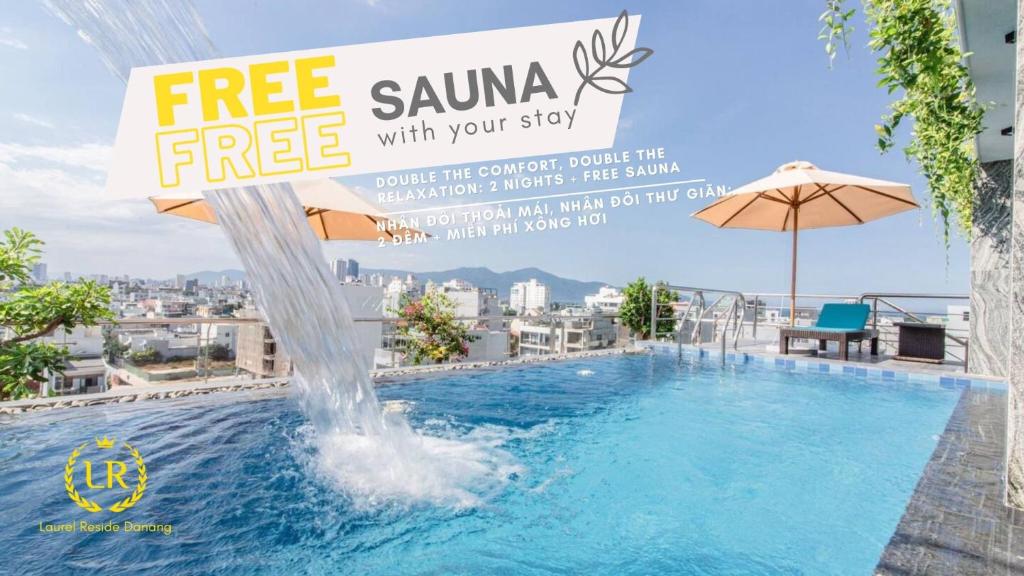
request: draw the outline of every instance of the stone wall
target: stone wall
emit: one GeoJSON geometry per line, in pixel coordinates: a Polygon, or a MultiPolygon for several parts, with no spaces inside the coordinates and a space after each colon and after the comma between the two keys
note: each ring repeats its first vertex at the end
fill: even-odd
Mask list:
{"type": "Polygon", "coordinates": [[[1010,236],[1012,185],[1012,160],[1005,160],[981,164],[981,173],[975,188],[971,253],[970,333],[969,364],[971,373],[1002,377],[1007,376],[1009,365],[1010,316],[1006,313],[1009,303],[1011,284],[1010,260],[1011,244],[1010,236]]]}
{"type": "MultiPolygon", "coordinates": [[[[1020,129],[1024,124],[1024,44],[1018,41],[1016,45],[1016,83],[1014,127],[1013,209],[1011,263],[1011,313],[1010,368],[1008,392],[1007,447],[1007,499],[1009,504],[1024,509],[1024,135],[1020,129]]],[[[1018,8],[1017,38],[1021,37],[1024,27],[1024,0],[1019,0],[1018,8]]]]}

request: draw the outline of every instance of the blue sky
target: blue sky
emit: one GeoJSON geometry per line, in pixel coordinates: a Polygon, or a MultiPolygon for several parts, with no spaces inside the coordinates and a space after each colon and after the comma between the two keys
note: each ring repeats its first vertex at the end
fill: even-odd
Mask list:
{"type": "MultiPolygon", "coordinates": [[[[629,77],[636,92],[625,97],[616,148],[664,146],[682,168],[681,178],[700,178],[734,187],[767,174],[784,162],[802,158],[827,169],[910,183],[920,201],[928,198],[925,181],[899,151],[881,156],[874,147],[874,126],[890,98],[875,86],[874,57],[867,50],[866,24],[858,20],[849,57],[840,53],[831,72],[817,34],[823,1],[681,0],[672,2],[596,1],[439,2],[383,0],[327,1],[243,2],[197,1],[196,6],[221,54],[233,56],[613,16],[624,7],[643,16],[638,42],[656,53],[629,77]]],[[[0,68],[4,75],[0,109],[0,229],[16,225],[36,231],[48,242],[46,259],[52,274],[65,271],[167,277],[179,272],[239,266],[218,228],[154,214],[147,201],[109,201],[103,195],[104,167],[117,127],[124,87],[70,29],[36,2],[8,3],[0,17],[0,68]]],[[[535,266],[563,276],[622,284],[639,275],[685,284],[774,292],[788,290],[790,237],[782,233],[716,229],[688,216],[708,200],[681,201],[669,208],[612,211],[604,227],[382,250],[370,244],[336,243],[324,247],[328,256],[356,257],[364,267],[433,270],[465,266],[487,266],[498,271],[535,266]]],[[[947,254],[939,228],[927,208],[861,226],[809,231],[801,235],[800,292],[924,291],[963,292],[969,288],[969,258],[965,241],[957,237],[947,254]]]]}

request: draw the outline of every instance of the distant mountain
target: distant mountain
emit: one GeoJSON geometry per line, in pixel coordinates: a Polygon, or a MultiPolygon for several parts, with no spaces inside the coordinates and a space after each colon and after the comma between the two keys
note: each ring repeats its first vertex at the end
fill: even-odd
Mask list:
{"type": "MultiPolygon", "coordinates": [[[[552,302],[583,302],[584,296],[595,293],[607,283],[596,281],[582,281],[564,278],[536,268],[527,268],[505,272],[495,272],[485,267],[465,267],[455,269],[435,272],[412,272],[404,270],[362,268],[361,273],[369,275],[375,273],[382,274],[386,279],[392,276],[404,277],[411,273],[422,282],[429,280],[440,283],[453,279],[464,280],[477,287],[495,289],[501,299],[508,299],[512,283],[536,279],[550,288],[552,292],[552,302]]],[[[225,275],[233,281],[245,279],[245,272],[236,268],[218,271],[202,271],[184,275],[188,279],[197,278],[201,284],[214,285],[225,275]]]]}
{"type": "MultiPolygon", "coordinates": [[[[595,293],[608,283],[596,281],[581,281],[561,277],[533,267],[499,273],[484,267],[465,267],[450,270],[434,272],[411,272],[419,281],[431,280],[437,284],[453,279],[464,280],[477,287],[495,289],[501,299],[509,299],[511,284],[535,279],[549,287],[552,294],[552,302],[583,302],[584,296],[595,293]]],[[[385,269],[367,269],[360,270],[366,274],[379,273],[388,278],[395,276],[405,277],[410,272],[401,270],[385,269]]]]}

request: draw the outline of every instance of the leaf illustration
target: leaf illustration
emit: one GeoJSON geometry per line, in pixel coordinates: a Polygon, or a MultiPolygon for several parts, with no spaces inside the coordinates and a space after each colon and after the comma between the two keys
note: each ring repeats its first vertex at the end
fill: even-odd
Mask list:
{"type": "Polygon", "coordinates": [[[602,92],[609,94],[623,94],[633,92],[632,88],[621,79],[609,75],[599,76],[606,68],[627,69],[638,65],[653,54],[653,50],[649,48],[636,48],[619,57],[619,53],[628,32],[628,12],[624,9],[615,20],[611,34],[611,49],[610,54],[604,36],[600,30],[595,30],[591,39],[590,53],[582,41],[577,41],[574,46],[573,57],[575,67],[582,81],[575,94],[574,105],[578,105],[584,89],[589,85],[602,92]],[[592,70],[590,61],[591,57],[595,62],[592,70]]]}
{"type": "Polygon", "coordinates": [[[602,76],[590,79],[590,84],[595,88],[602,92],[610,94],[623,94],[632,92],[632,88],[628,86],[625,82],[618,78],[613,76],[602,76]]]}
{"type": "Polygon", "coordinates": [[[649,48],[636,48],[619,58],[612,61],[607,62],[607,65],[614,68],[631,68],[641,63],[653,54],[653,50],[649,48]]]}
{"type": "Polygon", "coordinates": [[[595,30],[592,39],[592,52],[595,62],[599,65],[605,65],[607,56],[605,40],[604,40],[603,36],[599,30],[595,30]]]}
{"type": "Polygon", "coordinates": [[[617,18],[612,30],[612,47],[614,52],[617,52],[618,48],[621,46],[625,38],[628,27],[628,12],[624,9],[617,18]]]}
{"type": "Polygon", "coordinates": [[[581,41],[577,41],[574,48],[573,57],[576,69],[581,78],[588,78],[590,69],[589,60],[586,49],[581,41]]]}

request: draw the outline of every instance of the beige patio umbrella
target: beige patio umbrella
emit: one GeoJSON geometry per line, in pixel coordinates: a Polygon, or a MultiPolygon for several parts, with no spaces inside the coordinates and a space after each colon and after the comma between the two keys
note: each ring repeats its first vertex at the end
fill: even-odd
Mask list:
{"type": "MultiPolygon", "coordinates": [[[[384,212],[345,186],[331,179],[294,181],[290,184],[305,209],[309,223],[318,237],[323,240],[368,240],[375,241],[382,236],[389,239],[400,235],[423,233],[411,228],[385,227],[384,231],[378,230],[377,222],[387,222],[389,218],[384,212]]],[[[165,213],[216,224],[216,217],[212,208],[205,200],[201,192],[189,193],[170,193],[149,198],[159,213],[165,213]]]]}
{"type": "Polygon", "coordinates": [[[740,228],[792,232],[792,258],[790,324],[795,324],[798,231],[807,229],[860,224],[919,207],[911,192],[910,185],[822,170],[808,162],[798,161],[782,165],[771,175],[740,187],[691,215],[721,228],[740,228]]]}

